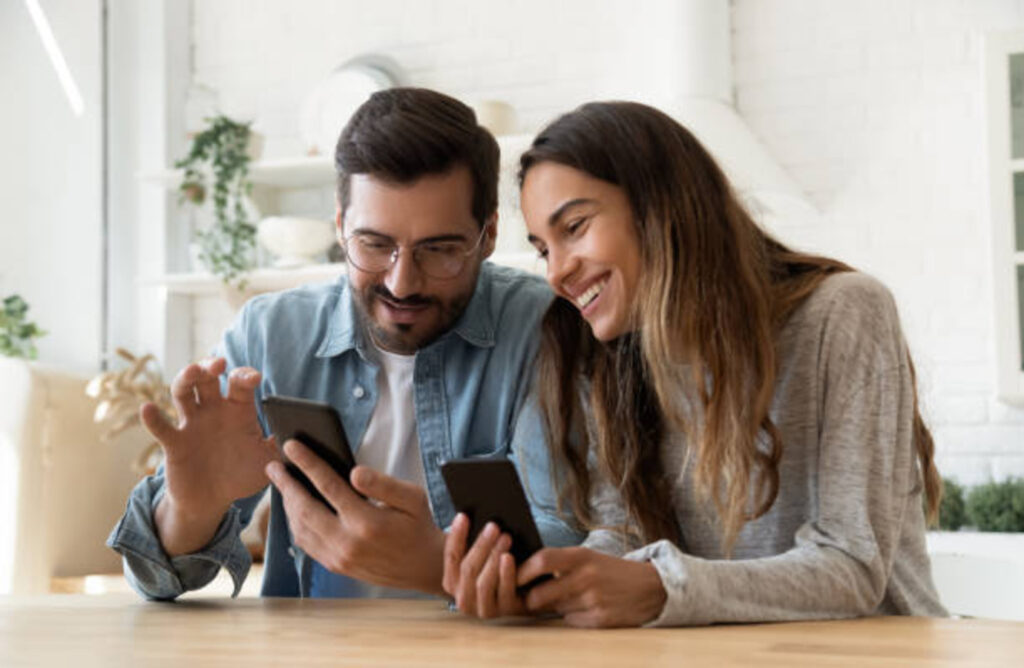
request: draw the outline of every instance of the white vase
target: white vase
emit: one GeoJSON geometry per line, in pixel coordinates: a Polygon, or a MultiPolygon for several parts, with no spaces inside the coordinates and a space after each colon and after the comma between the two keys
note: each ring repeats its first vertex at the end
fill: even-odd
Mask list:
{"type": "Polygon", "coordinates": [[[257,238],[260,244],[274,255],[276,259],[272,265],[276,268],[292,268],[313,264],[336,242],[334,225],[327,221],[315,219],[291,217],[270,217],[262,220],[258,226],[257,238]]]}

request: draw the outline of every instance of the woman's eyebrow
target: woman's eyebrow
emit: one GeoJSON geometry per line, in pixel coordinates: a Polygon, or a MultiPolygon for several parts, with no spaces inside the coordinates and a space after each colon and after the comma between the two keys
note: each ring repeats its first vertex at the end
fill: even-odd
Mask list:
{"type": "Polygon", "coordinates": [[[595,200],[588,198],[576,198],[567,201],[562,204],[551,213],[548,219],[549,226],[554,226],[565,213],[568,210],[574,207],[585,204],[594,203],[595,200]]]}

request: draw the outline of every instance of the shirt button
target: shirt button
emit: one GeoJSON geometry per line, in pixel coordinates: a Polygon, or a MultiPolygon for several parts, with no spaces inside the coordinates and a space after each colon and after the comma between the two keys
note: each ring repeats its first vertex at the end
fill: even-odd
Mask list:
{"type": "Polygon", "coordinates": [[[356,386],[352,391],[352,395],[357,399],[363,398],[365,394],[365,389],[360,386],[356,386]]]}

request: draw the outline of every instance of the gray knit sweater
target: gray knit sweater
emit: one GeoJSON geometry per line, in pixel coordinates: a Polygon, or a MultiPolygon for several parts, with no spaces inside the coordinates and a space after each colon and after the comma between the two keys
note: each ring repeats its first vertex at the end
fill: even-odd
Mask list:
{"type": "MultiPolygon", "coordinates": [[[[906,348],[893,299],[884,286],[865,274],[845,273],[829,277],[790,318],[778,337],[779,372],[770,416],[782,434],[784,452],[780,466],[780,491],[769,513],[743,526],[730,559],[724,558],[714,515],[692,497],[689,471],[683,471],[685,440],[679,433],[667,438],[661,450],[665,471],[680,474],[672,493],[682,538],[681,546],[663,540],[642,547],[628,544],[619,533],[603,529],[591,532],[583,545],[655,565],[669,598],[653,626],[838,618],[877,614],[946,615],[933,585],[926,548],[920,479],[912,437],[913,391],[906,348]]],[[[602,526],[620,525],[625,520],[620,498],[608,485],[597,485],[591,501],[602,526]]]]}

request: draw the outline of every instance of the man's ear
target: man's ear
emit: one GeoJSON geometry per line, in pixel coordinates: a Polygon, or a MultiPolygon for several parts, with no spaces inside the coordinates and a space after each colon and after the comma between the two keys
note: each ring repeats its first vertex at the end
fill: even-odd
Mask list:
{"type": "Polygon", "coordinates": [[[495,251],[497,231],[498,214],[496,210],[487,220],[485,224],[484,237],[482,241],[483,249],[483,258],[490,257],[495,251]]]}

